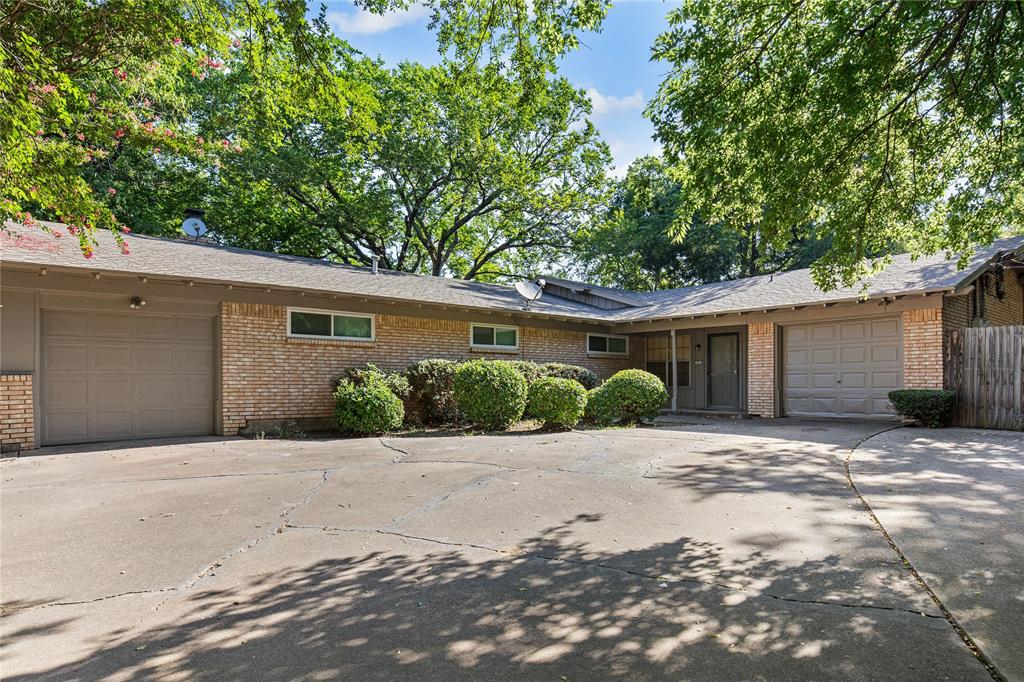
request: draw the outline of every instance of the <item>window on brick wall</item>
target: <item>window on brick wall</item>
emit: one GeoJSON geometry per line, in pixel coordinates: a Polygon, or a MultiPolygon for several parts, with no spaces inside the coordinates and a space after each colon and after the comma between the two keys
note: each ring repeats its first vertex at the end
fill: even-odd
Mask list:
{"type": "Polygon", "coordinates": [[[479,325],[472,324],[470,330],[470,340],[472,348],[484,348],[513,350],[518,348],[518,328],[511,326],[479,325]]]}
{"type": "Polygon", "coordinates": [[[288,335],[293,337],[347,340],[374,340],[374,315],[365,314],[288,308],[288,335]]]}
{"type": "Polygon", "coordinates": [[[624,336],[620,336],[593,334],[587,334],[587,342],[588,354],[593,355],[613,355],[622,356],[628,354],[628,338],[624,336]]]}

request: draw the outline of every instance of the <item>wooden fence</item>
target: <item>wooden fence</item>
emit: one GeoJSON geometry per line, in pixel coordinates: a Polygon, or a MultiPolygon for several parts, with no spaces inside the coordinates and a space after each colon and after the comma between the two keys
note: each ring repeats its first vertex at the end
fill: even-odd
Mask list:
{"type": "Polygon", "coordinates": [[[958,392],[958,411],[955,424],[968,427],[1024,430],[1024,326],[989,327],[957,329],[948,333],[946,341],[945,387],[958,392]]]}

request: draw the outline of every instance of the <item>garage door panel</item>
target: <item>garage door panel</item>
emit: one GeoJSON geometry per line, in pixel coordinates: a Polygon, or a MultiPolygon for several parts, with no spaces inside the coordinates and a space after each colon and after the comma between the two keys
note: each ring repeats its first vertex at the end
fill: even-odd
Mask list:
{"type": "Polygon", "coordinates": [[[850,389],[862,389],[867,387],[868,378],[865,372],[845,372],[840,377],[841,383],[841,387],[843,390],[850,389]]]}
{"type": "Polygon", "coordinates": [[[213,365],[213,358],[208,348],[186,348],[177,350],[177,367],[180,371],[194,373],[211,373],[213,365]]]}
{"type": "Polygon", "coordinates": [[[899,356],[899,349],[897,344],[878,344],[871,347],[871,359],[873,363],[894,363],[898,362],[899,356]]]}
{"type": "Polygon", "coordinates": [[[900,384],[899,377],[899,373],[894,371],[888,372],[876,372],[872,373],[872,387],[876,389],[895,390],[899,388],[900,384]]]}
{"type": "Polygon", "coordinates": [[[77,371],[87,367],[89,360],[89,346],[83,343],[44,343],[44,350],[45,359],[44,367],[47,371],[56,370],[68,370],[77,371]]]}
{"type": "Polygon", "coordinates": [[[866,350],[864,346],[855,346],[853,347],[842,347],[840,350],[840,355],[839,360],[844,365],[857,364],[865,362],[866,356],[866,350]]]}
{"type": "Polygon", "coordinates": [[[89,439],[89,413],[85,411],[66,411],[51,413],[52,417],[48,415],[43,433],[44,438],[49,442],[75,442],[89,439]]]}
{"type": "Polygon", "coordinates": [[[821,325],[819,326],[810,327],[810,336],[812,341],[830,341],[836,338],[836,325],[821,325]]]}
{"type": "Polygon", "coordinates": [[[130,362],[132,346],[128,344],[113,345],[103,344],[95,344],[91,348],[89,369],[101,372],[131,372],[130,362]]]}
{"type": "Polygon", "coordinates": [[[889,391],[900,387],[902,374],[900,350],[900,331],[898,318],[801,325],[784,328],[783,335],[783,405],[787,414],[800,415],[860,417],[875,416],[889,416],[894,414],[886,396],[889,391]]]}
{"type": "Polygon", "coordinates": [[[88,323],[86,327],[89,331],[89,336],[99,339],[105,338],[128,339],[132,338],[132,321],[130,316],[113,313],[82,314],[88,318],[88,323]]]}
{"type": "Polygon", "coordinates": [[[158,436],[210,434],[213,429],[214,379],[213,319],[122,313],[43,311],[42,438],[45,444],[69,443],[158,436]]]}
{"type": "Polygon", "coordinates": [[[179,322],[179,338],[182,340],[212,343],[213,337],[213,326],[210,319],[204,319],[182,318],[179,322]]]}
{"type": "Polygon", "coordinates": [[[81,313],[60,311],[58,312],[49,312],[46,317],[45,330],[49,337],[85,337],[89,335],[88,317],[81,313]]]}
{"type": "Polygon", "coordinates": [[[886,337],[899,338],[899,321],[895,318],[890,319],[871,321],[871,336],[876,339],[886,337]]]}
{"type": "Polygon", "coordinates": [[[135,347],[133,351],[133,370],[140,372],[164,372],[173,373],[179,368],[178,357],[178,349],[173,346],[154,345],[135,347]]]}
{"type": "Polygon", "coordinates": [[[133,412],[128,409],[125,410],[93,410],[92,415],[92,430],[90,434],[90,438],[101,440],[109,440],[132,437],[134,432],[133,423],[133,412]]]}
{"type": "Polygon", "coordinates": [[[75,378],[50,379],[46,380],[46,394],[43,407],[61,408],[76,407],[84,407],[89,401],[89,380],[85,377],[75,378]]]}
{"type": "Polygon", "coordinates": [[[98,406],[110,406],[114,405],[129,406],[134,403],[133,388],[134,382],[130,376],[116,378],[99,378],[91,380],[91,404],[98,406]]]}
{"type": "Polygon", "coordinates": [[[142,404],[174,406],[175,400],[175,386],[176,380],[174,376],[169,375],[162,377],[155,377],[135,382],[134,387],[138,402],[142,404]]]}
{"type": "Polygon", "coordinates": [[[172,317],[158,317],[138,316],[136,319],[136,338],[142,339],[161,340],[177,340],[179,337],[179,320],[172,317]]]}
{"type": "Polygon", "coordinates": [[[211,383],[203,379],[185,377],[177,379],[174,393],[176,400],[182,403],[187,404],[208,403],[212,401],[213,393],[211,383]]]}
{"type": "Polygon", "coordinates": [[[863,340],[868,337],[867,325],[861,321],[856,323],[848,323],[841,325],[840,339],[844,341],[852,341],[863,340]]]}

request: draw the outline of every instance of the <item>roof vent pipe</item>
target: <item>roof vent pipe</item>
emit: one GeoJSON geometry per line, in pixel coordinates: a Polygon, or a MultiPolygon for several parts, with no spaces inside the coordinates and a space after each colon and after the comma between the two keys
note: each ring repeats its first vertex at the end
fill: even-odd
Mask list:
{"type": "Polygon", "coordinates": [[[378,267],[379,257],[376,255],[371,255],[371,273],[375,275],[378,274],[378,267]]]}

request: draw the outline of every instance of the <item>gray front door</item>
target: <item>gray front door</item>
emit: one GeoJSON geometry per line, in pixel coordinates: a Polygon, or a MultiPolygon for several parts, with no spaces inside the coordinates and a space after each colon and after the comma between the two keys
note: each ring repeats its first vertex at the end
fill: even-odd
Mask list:
{"type": "Polygon", "coordinates": [[[737,333],[726,334],[710,334],[707,339],[708,347],[708,406],[713,409],[740,409],[739,370],[739,337],[737,333]]]}

